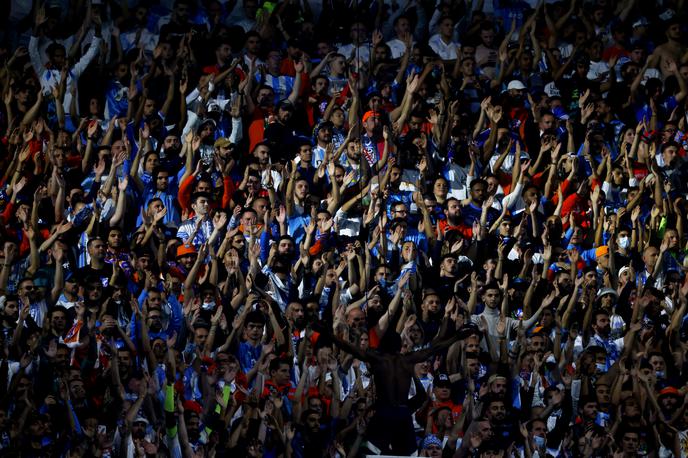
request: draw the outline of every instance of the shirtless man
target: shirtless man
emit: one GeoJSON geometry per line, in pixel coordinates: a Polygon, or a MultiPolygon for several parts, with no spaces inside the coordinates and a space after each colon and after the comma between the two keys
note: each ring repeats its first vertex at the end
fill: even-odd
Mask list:
{"type": "Polygon", "coordinates": [[[668,76],[668,70],[665,65],[667,61],[672,61],[678,64],[688,59],[687,49],[681,42],[681,24],[675,19],[670,20],[665,31],[667,41],[656,48],[654,54],[660,58],[659,65],[664,77],[668,76]]]}
{"type": "Polygon", "coordinates": [[[335,336],[330,335],[335,344],[358,359],[367,363],[374,377],[376,394],[375,413],[368,426],[367,439],[384,454],[407,456],[416,450],[415,438],[412,420],[412,411],[409,407],[409,392],[414,374],[414,365],[447,348],[455,342],[477,332],[477,327],[471,324],[462,327],[452,333],[455,324],[446,315],[442,322],[442,326],[437,336],[426,349],[400,355],[401,339],[397,333],[389,332],[383,337],[377,350],[363,350],[335,336]]]}

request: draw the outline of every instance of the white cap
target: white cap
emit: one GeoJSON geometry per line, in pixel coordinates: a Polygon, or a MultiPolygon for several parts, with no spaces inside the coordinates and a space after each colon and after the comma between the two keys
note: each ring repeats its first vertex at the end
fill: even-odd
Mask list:
{"type": "Polygon", "coordinates": [[[640,27],[644,27],[648,25],[650,25],[649,24],[646,18],[642,17],[641,17],[637,19],[632,25],[633,28],[640,27]]]}
{"type": "Polygon", "coordinates": [[[518,90],[522,90],[526,89],[526,87],[521,81],[517,80],[513,80],[508,83],[507,90],[513,90],[511,89],[518,90]]]}

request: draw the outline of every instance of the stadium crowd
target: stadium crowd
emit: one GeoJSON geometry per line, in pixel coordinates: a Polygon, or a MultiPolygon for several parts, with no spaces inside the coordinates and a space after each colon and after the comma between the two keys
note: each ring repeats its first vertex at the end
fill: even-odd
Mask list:
{"type": "Polygon", "coordinates": [[[327,0],[7,0],[0,5],[0,165],[0,456],[135,457],[355,457],[369,455],[452,457],[688,457],[688,237],[684,233],[688,211],[688,13],[685,0],[327,0]]]}

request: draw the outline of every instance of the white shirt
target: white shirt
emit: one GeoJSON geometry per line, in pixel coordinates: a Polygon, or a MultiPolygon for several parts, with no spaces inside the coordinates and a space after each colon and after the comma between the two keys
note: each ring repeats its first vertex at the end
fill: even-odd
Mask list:
{"type": "Polygon", "coordinates": [[[355,60],[354,61],[358,60],[358,65],[355,64],[357,67],[364,63],[368,63],[370,58],[370,49],[371,45],[368,43],[364,43],[356,47],[353,43],[345,45],[338,48],[337,52],[343,55],[347,60],[353,56],[355,60]]]}
{"type": "Polygon", "coordinates": [[[401,40],[397,38],[391,40],[386,43],[389,48],[390,48],[391,52],[391,59],[398,59],[402,57],[406,51],[406,47],[405,43],[401,40]]]}
{"type": "MultiPolygon", "coordinates": [[[[49,69],[44,66],[42,62],[38,47],[38,37],[31,36],[29,44],[29,53],[32,64],[39,78],[43,94],[47,96],[51,94],[52,89],[57,86],[60,82],[61,77],[59,69],[49,69]]],[[[67,73],[67,79],[66,90],[63,104],[65,112],[69,114],[72,101],[72,88],[75,88],[76,82],[98,53],[101,39],[97,37],[94,37],[86,53],[80,59],[67,73]]]]}
{"type": "Polygon", "coordinates": [[[458,54],[458,50],[459,44],[451,40],[448,44],[443,41],[439,34],[436,34],[431,37],[429,41],[429,45],[434,52],[437,53],[440,58],[444,60],[453,60],[457,59],[458,54]]]}

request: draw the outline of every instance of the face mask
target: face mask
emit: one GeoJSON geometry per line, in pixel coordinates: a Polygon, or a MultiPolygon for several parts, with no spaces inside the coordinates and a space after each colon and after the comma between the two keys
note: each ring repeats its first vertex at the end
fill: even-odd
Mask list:
{"type": "Polygon", "coordinates": [[[663,371],[656,371],[655,374],[657,379],[664,379],[665,377],[665,372],[663,371]]]}
{"type": "Polygon", "coordinates": [[[205,310],[214,310],[216,305],[215,301],[207,302],[204,301],[202,304],[202,309],[205,310]]]}
{"type": "Polygon", "coordinates": [[[544,448],[545,446],[546,440],[544,437],[538,436],[533,436],[533,440],[537,448],[544,448]]]}
{"type": "Polygon", "coordinates": [[[608,372],[607,371],[607,365],[604,363],[596,363],[596,368],[597,372],[604,373],[608,372]]]}
{"type": "Polygon", "coordinates": [[[626,236],[622,236],[617,239],[617,244],[620,248],[625,249],[627,249],[630,245],[630,239],[626,236]]]}

